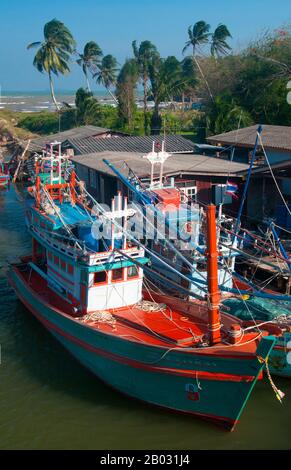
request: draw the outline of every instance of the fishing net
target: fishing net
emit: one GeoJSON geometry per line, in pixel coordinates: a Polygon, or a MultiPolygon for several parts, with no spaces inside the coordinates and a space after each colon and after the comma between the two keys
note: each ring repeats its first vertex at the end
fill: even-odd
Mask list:
{"type": "Polygon", "coordinates": [[[266,321],[270,321],[278,317],[283,315],[291,321],[291,307],[290,302],[281,302],[273,301],[269,299],[255,298],[249,297],[251,298],[245,299],[233,298],[227,299],[222,302],[225,309],[228,313],[235,316],[240,319],[245,320],[252,320],[252,317],[258,320],[266,321]]]}

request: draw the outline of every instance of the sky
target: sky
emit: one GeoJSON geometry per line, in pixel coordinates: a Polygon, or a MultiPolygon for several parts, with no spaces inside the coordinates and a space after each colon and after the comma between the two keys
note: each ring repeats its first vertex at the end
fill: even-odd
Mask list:
{"type": "MultiPolygon", "coordinates": [[[[28,43],[43,39],[43,25],[54,18],[64,22],[73,34],[81,51],[87,41],[94,40],[99,44],[105,54],[112,53],[122,65],[125,58],[131,56],[131,44],[134,39],[141,41],[146,39],[150,40],[156,45],[162,56],[173,55],[182,58],[181,51],[187,39],[187,27],[202,19],[208,22],[213,30],[221,22],[227,25],[233,37],[231,44],[235,50],[245,47],[249,41],[258,37],[266,28],[275,29],[287,23],[291,23],[291,4],[290,0],[175,0],[60,0],[0,0],[0,15],[1,19],[0,36],[0,86],[3,91],[39,91],[48,90],[48,77],[39,73],[32,65],[34,50],[25,50],[28,43]]],[[[55,88],[60,91],[76,89],[85,84],[80,67],[71,63],[71,74],[55,80],[55,88]]]]}

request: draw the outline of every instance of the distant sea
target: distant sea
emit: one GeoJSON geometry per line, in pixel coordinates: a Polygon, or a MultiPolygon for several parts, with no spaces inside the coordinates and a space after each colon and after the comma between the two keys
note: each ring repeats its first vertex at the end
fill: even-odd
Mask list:
{"type": "MultiPolygon", "coordinates": [[[[7,109],[19,112],[31,113],[45,111],[54,111],[55,107],[52,101],[49,91],[2,91],[0,94],[0,109],[7,109]]],[[[70,106],[74,106],[75,102],[75,92],[71,91],[56,91],[55,93],[58,101],[61,106],[64,102],[70,106]]],[[[103,91],[95,91],[94,94],[102,104],[114,105],[114,102],[109,94],[103,91]]]]}

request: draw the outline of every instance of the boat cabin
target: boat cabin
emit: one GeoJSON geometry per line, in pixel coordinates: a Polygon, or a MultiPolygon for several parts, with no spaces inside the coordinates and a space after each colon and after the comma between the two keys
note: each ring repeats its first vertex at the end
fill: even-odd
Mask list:
{"type": "Polygon", "coordinates": [[[73,174],[70,183],[48,184],[39,187],[39,179],[36,183],[36,203],[30,208],[28,225],[33,241],[33,253],[31,265],[47,282],[48,287],[72,305],[72,310],[77,316],[99,310],[120,308],[136,304],[142,299],[143,265],[149,261],[144,255],[144,250],[133,245],[127,239],[126,232],[127,218],[133,215],[132,209],[127,209],[127,199],[122,200],[121,194],[112,200],[112,210],[102,215],[91,211],[85,206],[80,203],[78,198],[72,190],[75,183],[73,174]],[[98,230],[103,229],[106,224],[105,236],[98,237],[98,230]],[[117,220],[121,227],[116,228],[117,220]]]}

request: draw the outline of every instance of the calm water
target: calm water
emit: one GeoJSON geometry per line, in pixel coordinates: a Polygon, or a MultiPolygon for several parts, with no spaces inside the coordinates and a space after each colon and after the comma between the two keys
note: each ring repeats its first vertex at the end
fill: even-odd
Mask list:
{"type": "MultiPolygon", "coordinates": [[[[0,275],[0,339],[2,355],[0,371],[0,449],[188,449],[291,449],[291,410],[290,401],[291,381],[275,378],[275,382],[287,395],[282,407],[276,399],[269,384],[265,382],[257,384],[235,433],[228,433],[198,419],[167,413],[127,399],[103,385],[72,358],[29,313],[16,298],[1,270],[0,275]]],[[[21,192],[12,188],[10,192],[0,193],[0,267],[9,258],[27,251],[31,243],[25,231],[21,192]]]]}

